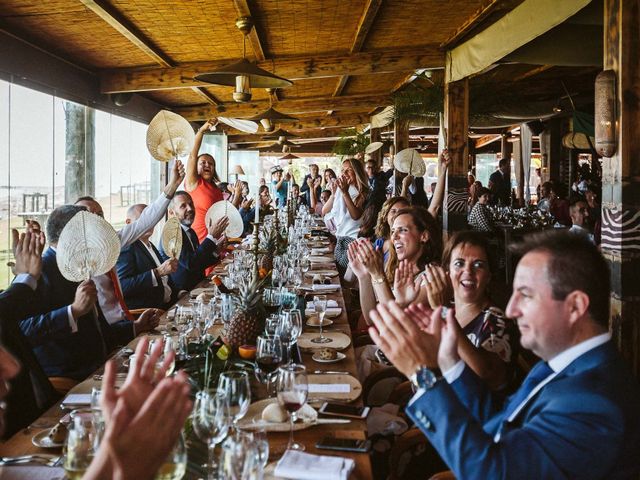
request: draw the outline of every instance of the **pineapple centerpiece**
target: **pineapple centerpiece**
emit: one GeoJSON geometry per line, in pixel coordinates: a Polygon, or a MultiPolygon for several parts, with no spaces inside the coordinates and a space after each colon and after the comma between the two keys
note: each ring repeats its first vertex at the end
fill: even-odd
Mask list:
{"type": "Polygon", "coordinates": [[[273,258],[278,253],[279,247],[279,236],[277,230],[273,226],[267,227],[265,226],[259,234],[260,243],[259,241],[259,249],[264,253],[261,258],[259,266],[268,272],[273,269],[273,258]]]}
{"type": "Polygon", "coordinates": [[[226,322],[222,332],[222,337],[225,344],[235,349],[242,345],[255,345],[257,337],[264,328],[264,309],[262,303],[262,292],[263,280],[260,279],[257,271],[253,271],[248,275],[242,278],[239,283],[238,293],[232,296],[232,301],[235,307],[234,312],[230,319],[226,322]]]}

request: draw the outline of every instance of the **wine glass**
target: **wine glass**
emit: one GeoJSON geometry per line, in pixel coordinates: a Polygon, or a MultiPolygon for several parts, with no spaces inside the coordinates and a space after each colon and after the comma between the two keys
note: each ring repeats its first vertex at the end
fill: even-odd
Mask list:
{"type": "Polygon", "coordinates": [[[256,365],[255,372],[258,380],[262,383],[268,383],[272,375],[277,369],[279,365],[282,361],[283,355],[282,343],[280,337],[276,335],[265,335],[257,336],[256,365]]]}
{"type": "Polygon", "coordinates": [[[208,448],[208,464],[202,466],[208,468],[208,479],[214,479],[217,468],[215,458],[215,446],[227,435],[229,427],[229,409],[228,400],[225,391],[221,390],[204,390],[197,393],[192,414],[193,427],[196,434],[201,440],[207,442],[208,448]]]}
{"type": "Polygon", "coordinates": [[[155,475],[154,480],[180,480],[186,474],[187,460],[187,450],[183,432],[181,432],[176,443],[163,464],[155,475]]]}
{"type": "Polygon", "coordinates": [[[220,375],[218,388],[224,391],[227,397],[230,415],[232,417],[234,426],[237,431],[237,423],[246,413],[249,407],[251,400],[251,393],[250,389],[249,376],[246,371],[234,370],[224,372],[220,375]]]}
{"type": "Polygon", "coordinates": [[[275,333],[281,338],[282,342],[288,346],[288,364],[292,363],[292,349],[301,333],[302,329],[302,323],[299,317],[290,314],[290,310],[284,310],[279,317],[279,322],[275,333]]]}
{"type": "Polygon", "coordinates": [[[327,303],[327,299],[326,295],[317,295],[319,296],[314,296],[313,300],[315,313],[317,314],[319,323],[319,327],[320,331],[318,337],[311,339],[311,342],[316,343],[322,344],[331,342],[331,339],[324,336],[323,333],[323,328],[324,318],[326,313],[327,303]]]}
{"type": "Polygon", "coordinates": [[[283,366],[278,369],[277,391],[277,396],[280,406],[289,412],[290,426],[290,434],[287,449],[296,450],[304,450],[304,445],[298,444],[294,442],[293,433],[293,427],[295,414],[306,402],[308,394],[308,383],[306,369],[303,365],[297,364],[292,364],[283,366]]]}
{"type": "Polygon", "coordinates": [[[223,443],[219,467],[218,478],[226,480],[253,480],[263,478],[263,469],[262,458],[263,452],[260,451],[260,447],[254,440],[253,434],[247,432],[239,431],[234,435],[228,436],[223,443]]]}

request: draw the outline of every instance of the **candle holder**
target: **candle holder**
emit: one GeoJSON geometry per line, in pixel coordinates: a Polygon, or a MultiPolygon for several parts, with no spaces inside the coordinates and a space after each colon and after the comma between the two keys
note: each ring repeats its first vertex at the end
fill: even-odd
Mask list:
{"type": "Polygon", "coordinates": [[[262,222],[250,222],[253,226],[252,239],[251,246],[249,250],[253,256],[253,275],[259,275],[259,256],[266,253],[259,248],[260,242],[259,235],[262,222]]]}

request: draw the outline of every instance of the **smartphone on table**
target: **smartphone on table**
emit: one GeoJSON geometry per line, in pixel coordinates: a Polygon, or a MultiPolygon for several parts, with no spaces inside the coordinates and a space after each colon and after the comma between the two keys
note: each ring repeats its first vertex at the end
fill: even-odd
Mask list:
{"type": "Polygon", "coordinates": [[[371,447],[371,441],[367,440],[331,437],[325,437],[316,444],[316,448],[321,449],[362,453],[368,453],[371,447]]]}
{"type": "Polygon", "coordinates": [[[331,403],[325,402],[319,410],[319,413],[327,415],[349,418],[361,419],[365,419],[369,413],[371,407],[363,407],[344,404],[336,403],[331,403]]]}

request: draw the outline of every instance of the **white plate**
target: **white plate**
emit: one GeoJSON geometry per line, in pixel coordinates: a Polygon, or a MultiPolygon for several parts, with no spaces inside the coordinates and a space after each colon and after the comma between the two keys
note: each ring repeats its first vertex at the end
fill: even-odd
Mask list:
{"type": "Polygon", "coordinates": [[[33,445],[40,448],[51,449],[56,448],[60,448],[64,446],[64,442],[57,443],[50,439],[48,435],[51,429],[47,429],[40,432],[33,436],[32,441],[33,445]]]}
{"type": "MultiPolygon", "coordinates": [[[[263,429],[268,432],[288,432],[290,427],[289,419],[284,422],[269,422],[262,420],[262,413],[265,407],[272,403],[277,403],[277,398],[268,398],[252,403],[243,418],[238,421],[238,428],[243,429],[250,430],[258,428],[263,429]]],[[[305,429],[315,425],[317,420],[317,414],[315,419],[308,418],[304,420],[299,420],[293,424],[293,431],[305,429]]]]}
{"type": "Polygon", "coordinates": [[[322,363],[335,363],[340,361],[346,358],[346,354],[339,352],[337,352],[337,358],[331,360],[321,359],[320,356],[320,352],[317,352],[313,354],[312,359],[317,362],[322,363]]]}
{"type": "MultiPolygon", "coordinates": [[[[306,324],[307,326],[319,328],[321,326],[316,322],[311,322],[311,317],[307,320],[306,324]]],[[[334,323],[332,320],[328,319],[325,318],[322,324],[323,329],[324,328],[333,324],[334,323]]]]}

